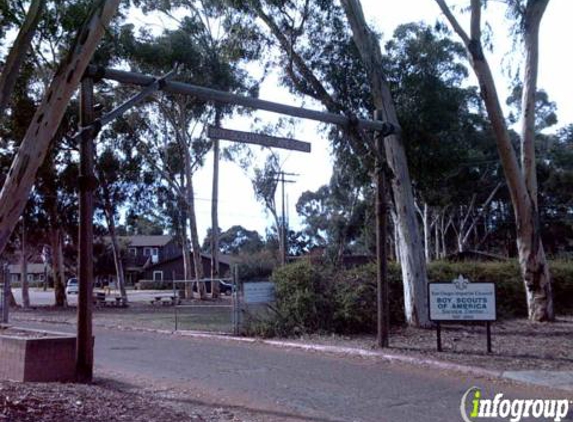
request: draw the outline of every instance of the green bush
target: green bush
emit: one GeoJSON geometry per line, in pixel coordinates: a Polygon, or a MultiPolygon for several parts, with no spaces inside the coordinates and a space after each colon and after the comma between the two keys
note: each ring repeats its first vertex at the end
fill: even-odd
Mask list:
{"type": "MultiPolygon", "coordinates": [[[[369,332],[375,332],[377,319],[376,265],[372,263],[347,270],[337,271],[334,281],[335,303],[335,328],[337,333],[350,334],[369,332]]],[[[403,291],[401,280],[400,268],[396,265],[389,265],[388,270],[389,298],[390,312],[390,323],[394,325],[403,324],[405,320],[403,308],[403,291]]]]}
{"type": "Polygon", "coordinates": [[[332,326],[334,311],[333,306],[332,289],[328,282],[324,269],[313,266],[309,263],[303,261],[281,267],[274,272],[270,280],[275,283],[276,301],[276,315],[274,323],[274,330],[281,335],[314,333],[315,332],[328,331],[332,326]]]}
{"type": "Polygon", "coordinates": [[[278,256],[272,251],[262,250],[254,253],[244,253],[236,256],[236,260],[238,267],[239,278],[243,281],[249,281],[261,279],[267,279],[272,275],[273,271],[279,264],[278,256]]]}
{"type": "MultiPolygon", "coordinates": [[[[274,316],[258,322],[250,327],[251,332],[266,336],[279,335],[284,336],[320,332],[349,334],[362,333],[374,333],[376,328],[376,265],[369,264],[352,269],[334,271],[330,268],[322,266],[314,266],[307,262],[299,262],[279,268],[273,273],[272,280],[276,283],[277,301],[274,316]]],[[[519,267],[516,261],[505,262],[434,262],[428,265],[428,281],[450,281],[462,274],[473,282],[489,281],[496,284],[498,318],[523,317],[527,315],[527,310],[523,283],[521,279],[519,267]]],[[[565,261],[552,261],[550,265],[553,281],[555,309],[558,315],[573,311],[573,263],[565,261]]],[[[389,265],[388,275],[391,325],[404,324],[403,289],[399,265],[389,265]]]]}

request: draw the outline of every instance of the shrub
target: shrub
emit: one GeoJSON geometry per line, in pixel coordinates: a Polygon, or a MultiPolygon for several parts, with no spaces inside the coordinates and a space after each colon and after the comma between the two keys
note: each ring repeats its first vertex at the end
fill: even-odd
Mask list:
{"type": "MultiPolygon", "coordinates": [[[[376,331],[377,315],[376,265],[372,263],[351,269],[338,272],[334,280],[335,300],[335,324],[336,332],[346,334],[365,333],[372,333],[376,331]]],[[[397,265],[389,265],[388,270],[389,298],[390,312],[390,323],[395,325],[404,323],[403,292],[400,270],[397,265]]]]}
{"type": "Polygon", "coordinates": [[[276,299],[276,315],[274,323],[274,329],[279,335],[300,334],[328,331],[332,328],[333,314],[333,302],[331,286],[327,283],[324,268],[313,267],[310,263],[303,261],[281,267],[274,271],[271,280],[275,283],[276,299]]]}
{"type": "Polygon", "coordinates": [[[254,280],[267,279],[272,275],[273,271],[279,264],[278,258],[274,252],[266,250],[262,250],[254,253],[244,253],[236,256],[238,267],[239,278],[243,281],[250,281],[254,280]]]}
{"type": "MultiPolygon", "coordinates": [[[[286,336],[306,333],[323,332],[347,334],[368,333],[375,333],[377,313],[376,304],[376,264],[369,264],[351,269],[334,271],[328,267],[312,265],[308,262],[299,262],[276,269],[271,279],[276,283],[277,301],[275,315],[250,327],[252,333],[268,336],[277,335],[286,336]]],[[[450,281],[462,274],[473,282],[495,282],[497,291],[497,309],[499,318],[522,317],[528,315],[523,283],[521,279],[519,267],[516,261],[505,262],[434,262],[428,265],[428,281],[450,281]]],[[[553,280],[555,310],[559,314],[573,311],[573,263],[565,261],[554,261],[550,263],[553,280]]],[[[388,275],[390,310],[390,323],[395,325],[404,323],[403,289],[399,265],[391,264],[388,269],[388,275]]]]}

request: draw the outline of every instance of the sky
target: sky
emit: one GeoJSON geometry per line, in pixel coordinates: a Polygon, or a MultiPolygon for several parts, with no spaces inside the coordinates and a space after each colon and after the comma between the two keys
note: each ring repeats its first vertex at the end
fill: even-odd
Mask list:
{"type": "MultiPolygon", "coordinates": [[[[567,42],[573,39],[573,26],[570,21],[573,14],[573,0],[551,0],[542,22],[540,38],[540,60],[538,86],[548,92],[550,98],[557,103],[560,127],[573,122],[573,86],[570,75],[573,62],[568,53],[567,42]]],[[[292,228],[299,229],[301,222],[295,211],[296,201],[304,191],[317,189],[328,182],[332,173],[332,162],[329,143],[319,129],[319,124],[298,119],[294,127],[294,138],[311,143],[313,151],[309,154],[298,152],[279,152],[284,171],[299,174],[291,179],[297,181],[287,185],[287,211],[292,228]]],[[[249,177],[234,163],[222,162],[220,170],[219,203],[219,224],[223,231],[234,225],[240,225],[263,234],[272,223],[262,204],[256,202],[249,177]]],[[[361,0],[368,23],[383,35],[383,42],[391,37],[393,30],[400,24],[423,21],[432,24],[441,19],[441,12],[434,0],[403,0],[397,1],[361,0]]],[[[501,2],[490,0],[487,12],[483,15],[492,28],[494,49],[486,55],[494,73],[501,98],[506,98],[509,79],[506,70],[510,64],[515,68],[520,58],[520,51],[512,51],[513,46],[503,18],[501,2]]],[[[196,207],[200,238],[203,239],[210,224],[210,215],[213,159],[210,153],[205,165],[195,176],[196,207]]],[[[291,95],[279,85],[277,76],[272,74],[261,85],[260,98],[300,107],[304,101],[291,95]]],[[[223,126],[230,129],[249,130],[251,121],[240,118],[223,122],[223,126]]],[[[255,114],[264,122],[274,123],[279,117],[274,113],[259,112],[255,114]]],[[[469,23],[468,15],[463,15],[459,17],[461,25],[467,28],[469,23]]],[[[308,108],[321,109],[320,104],[307,101],[303,105],[308,108]]],[[[468,1],[450,0],[449,5],[467,5],[468,1]]],[[[141,15],[132,17],[142,23],[148,19],[141,15]]],[[[253,146],[258,153],[262,165],[265,154],[253,146]]],[[[470,84],[477,85],[477,81],[470,71],[470,84]]],[[[221,141],[222,148],[231,144],[227,141],[221,141]]]]}

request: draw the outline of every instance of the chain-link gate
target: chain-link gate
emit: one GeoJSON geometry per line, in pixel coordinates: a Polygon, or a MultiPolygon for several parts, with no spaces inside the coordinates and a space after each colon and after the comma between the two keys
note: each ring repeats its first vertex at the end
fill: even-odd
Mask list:
{"type": "Polygon", "coordinates": [[[200,280],[206,287],[207,291],[212,290],[212,283],[220,283],[221,292],[220,297],[217,301],[199,301],[192,298],[198,287],[198,280],[173,280],[173,289],[172,293],[173,303],[173,327],[175,331],[182,330],[203,331],[232,334],[238,334],[240,330],[240,305],[238,280],[235,274],[232,278],[208,279],[200,280]]]}

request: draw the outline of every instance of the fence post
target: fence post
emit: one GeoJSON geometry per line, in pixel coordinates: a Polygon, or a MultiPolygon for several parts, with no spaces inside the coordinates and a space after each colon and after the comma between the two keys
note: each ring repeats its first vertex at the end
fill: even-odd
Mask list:
{"type": "Polygon", "coordinates": [[[232,296],[233,310],[232,314],[233,316],[233,335],[239,335],[241,331],[241,308],[239,286],[238,266],[235,265],[233,268],[232,286],[232,296]]]}
{"type": "Polygon", "coordinates": [[[0,298],[2,324],[9,324],[9,297],[8,293],[10,290],[10,283],[8,265],[5,263],[1,263],[0,270],[2,274],[2,286],[0,298]]]}

